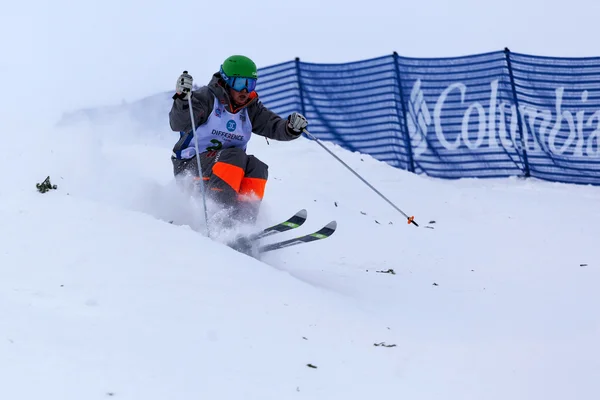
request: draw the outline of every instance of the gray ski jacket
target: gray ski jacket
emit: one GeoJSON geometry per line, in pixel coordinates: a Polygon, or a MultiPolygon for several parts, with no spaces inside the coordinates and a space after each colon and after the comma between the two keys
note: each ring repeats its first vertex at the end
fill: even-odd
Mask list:
{"type": "MultiPolygon", "coordinates": [[[[251,92],[249,101],[241,107],[234,109],[224,84],[218,72],[213,75],[209,84],[191,93],[192,105],[196,128],[206,122],[213,110],[215,96],[229,112],[236,113],[246,107],[253,129],[253,133],[278,141],[288,141],[298,138],[300,135],[294,133],[287,128],[287,121],[265,107],[260,101],[256,92],[251,92]]],[[[169,114],[169,120],[172,131],[180,132],[180,139],[173,148],[173,154],[179,154],[185,144],[189,142],[192,129],[188,100],[175,99],[169,114]]]]}

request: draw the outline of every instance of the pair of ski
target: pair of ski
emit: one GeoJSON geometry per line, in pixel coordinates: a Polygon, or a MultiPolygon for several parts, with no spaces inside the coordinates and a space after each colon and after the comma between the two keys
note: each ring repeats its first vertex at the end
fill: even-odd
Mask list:
{"type": "MultiPolygon", "coordinates": [[[[326,239],[335,232],[337,225],[336,221],[331,221],[321,229],[312,233],[294,238],[260,246],[257,248],[260,254],[279,249],[305,243],[326,239]]],[[[244,239],[253,242],[271,236],[278,233],[281,233],[298,228],[306,222],[307,218],[307,210],[302,209],[285,221],[269,227],[247,237],[244,239]]]]}

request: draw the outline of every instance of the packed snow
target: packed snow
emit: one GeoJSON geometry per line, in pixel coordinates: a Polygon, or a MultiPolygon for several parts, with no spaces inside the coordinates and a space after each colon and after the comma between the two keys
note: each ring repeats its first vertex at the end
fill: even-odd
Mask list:
{"type": "Polygon", "coordinates": [[[598,253],[600,188],[519,179],[442,181],[401,171],[368,156],[325,145],[421,225],[414,226],[313,141],[274,142],[255,135],[248,150],[270,165],[270,177],[258,224],[261,228],[285,219],[305,207],[309,220],[299,229],[265,239],[265,243],[313,231],[335,219],[339,228],[329,239],[267,253],[258,261],[203,235],[201,201],[184,194],[174,185],[169,153],[177,135],[166,128],[156,135],[113,117],[102,126],[81,124],[32,132],[36,145],[22,149],[18,135],[4,139],[0,196],[0,397],[13,400],[152,399],[498,399],[595,399],[600,393],[600,326],[599,301],[600,257],[598,253]],[[58,189],[42,194],[34,187],[48,176],[58,189]]]}

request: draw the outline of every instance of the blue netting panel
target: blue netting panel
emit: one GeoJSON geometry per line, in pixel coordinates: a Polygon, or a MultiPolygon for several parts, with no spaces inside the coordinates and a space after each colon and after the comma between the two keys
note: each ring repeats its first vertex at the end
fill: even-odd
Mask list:
{"type": "Polygon", "coordinates": [[[511,53],[511,60],[523,128],[531,176],[549,180],[587,184],[600,184],[600,58],[583,58],[575,59],[542,57],[511,53]]]}
{"type": "Polygon", "coordinates": [[[260,97],[262,103],[271,110],[284,118],[291,113],[295,111],[301,112],[302,108],[296,63],[293,61],[280,64],[259,69],[258,73],[259,77],[256,90],[260,97]]]}
{"type": "Polygon", "coordinates": [[[305,112],[310,122],[310,132],[320,139],[336,143],[349,150],[368,154],[377,159],[403,169],[409,169],[409,161],[407,144],[404,138],[403,120],[401,116],[401,100],[398,89],[398,76],[392,55],[380,58],[344,64],[314,64],[300,62],[298,65],[305,112]]]}
{"type": "Polygon", "coordinates": [[[488,177],[503,177],[523,174],[524,167],[522,156],[518,150],[519,139],[516,112],[504,51],[464,57],[432,59],[397,58],[402,80],[402,91],[407,110],[407,122],[415,166],[415,172],[443,178],[488,177]]]}

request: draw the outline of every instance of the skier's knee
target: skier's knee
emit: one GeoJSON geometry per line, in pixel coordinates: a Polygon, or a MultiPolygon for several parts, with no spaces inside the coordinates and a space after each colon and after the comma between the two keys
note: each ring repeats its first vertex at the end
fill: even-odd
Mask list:
{"type": "Polygon", "coordinates": [[[258,178],[266,180],[268,179],[268,165],[259,159],[252,155],[248,156],[248,160],[246,168],[246,172],[245,177],[258,178]]]}

